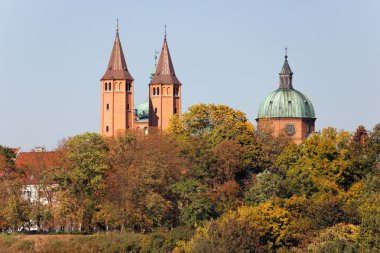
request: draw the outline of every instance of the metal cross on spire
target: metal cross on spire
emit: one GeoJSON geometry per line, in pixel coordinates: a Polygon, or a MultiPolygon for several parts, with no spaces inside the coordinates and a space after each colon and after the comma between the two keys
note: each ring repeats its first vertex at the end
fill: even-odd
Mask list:
{"type": "Polygon", "coordinates": [[[119,30],[119,20],[117,17],[116,22],[117,20],[116,31],[118,34],[119,30]]]}
{"type": "Polygon", "coordinates": [[[287,47],[285,47],[285,58],[289,57],[287,55],[287,47]]]}
{"type": "Polygon", "coordinates": [[[167,28],[167,26],[165,23],[164,28],[164,35],[165,39],[167,35],[167,30],[166,32],[167,28]]]}

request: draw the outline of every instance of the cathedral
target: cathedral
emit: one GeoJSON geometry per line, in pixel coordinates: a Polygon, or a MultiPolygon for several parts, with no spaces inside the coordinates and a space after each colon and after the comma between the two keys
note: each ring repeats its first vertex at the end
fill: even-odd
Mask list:
{"type": "Polygon", "coordinates": [[[169,50],[165,31],[163,44],[157,65],[154,72],[151,76],[151,80],[149,84],[149,96],[147,100],[135,107],[134,104],[134,90],[135,86],[134,79],[128,69],[122,48],[119,36],[119,29],[117,26],[115,40],[107,68],[101,80],[101,117],[100,133],[104,136],[113,136],[119,131],[124,131],[128,129],[140,130],[146,135],[151,127],[159,130],[163,130],[167,129],[173,116],[180,116],[181,112],[181,83],[175,73],[169,50]]]}
{"type": "MultiPolygon", "coordinates": [[[[168,128],[172,117],[181,115],[181,83],[175,73],[169,50],[165,30],[163,44],[159,58],[149,84],[149,96],[145,101],[135,107],[134,102],[134,92],[135,86],[134,79],[128,69],[119,37],[119,29],[117,26],[115,40],[107,68],[101,80],[101,122],[100,131],[103,136],[113,136],[119,131],[124,131],[128,129],[139,130],[146,135],[151,127],[162,131],[168,128]]],[[[285,60],[279,76],[279,88],[268,95],[260,105],[257,118],[258,130],[269,132],[275,136],[282,134],[288,135],[297,145],[315,131],[315,113],[312,103],[305,95],[293,88],[293,73],[289,65],[287,53],[285,53],[285,60]]]]}
{"type": "Polygon", "coordinates": [[[287,52],[285,52],[285,60],[279,76],[279,88],[268,95],[260,105],[257,118],[258,129],[264,131],[268,132],[275,136],[283,133],[290,137],[297,144],[301,143],[303,139],[307,138],[310,134],[315,132],[315,123],[316,119],[313,105],[309,99],[304,94],[293,88],[293,72],[292,72],[287,59],[287,52]]]}

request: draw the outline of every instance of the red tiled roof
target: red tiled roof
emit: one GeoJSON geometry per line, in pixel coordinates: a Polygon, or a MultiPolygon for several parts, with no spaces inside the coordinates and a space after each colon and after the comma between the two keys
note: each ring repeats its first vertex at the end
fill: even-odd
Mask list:
{"type": "Polygon", "coordinates": [[[24,183],[29,184],[34,184],[38,183],[39,176],[44,170],[48,170],[58,166],[58,152],[20,152],[15,162],[16,167],[20,169],[24,170],[25,174],[24,183]]]}

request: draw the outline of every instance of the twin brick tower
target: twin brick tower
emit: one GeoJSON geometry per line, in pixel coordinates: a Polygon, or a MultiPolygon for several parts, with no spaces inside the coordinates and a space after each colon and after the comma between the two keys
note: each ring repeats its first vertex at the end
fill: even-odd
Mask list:
{"type": "MultiPolygon", "coordinates": [[[[175,73],[169,50],[165,31],[163,44],[158,63],[155,67],[154,73],[151,74],[151,80],[149,84],[149,98],[134,108],[134,80],[128,69],[120,41],[118,27],[116,27],[116,37],[106,72],[101,79],[101,135],[106,136],[113,136],[119,131],[130,129],[139,130],[146,134],[149,128],[155,128],[159,130],[164,130],[168,128],[171,119],[175,114],[178,118],[181,113],[181,83],[175,73]]],[[[276,135],[283,133],[289,136],[295,143],[299,143],[315,131],[315,115],[314,108],[311,102],[305,95],[293,88],[293,73],[289,67],[287,52],[285,52],[285,60],[279,76],[280,80],[279,88],[268,95],[261,104],[257,116],[258,129],[265,129],[276,135]]]]}
{"type": "Polygon", "coordinates": [[[165,31],[163,44],[158,63],[155,67],[155,71],[151,75],[151,80],[149,84],[149,98],[135,108],[134,103],[134,90],[135,86],[134,79],[128,69],[122,48],[119,36],[119,29],[117,25],[116,32],[116,36],[106,72],[101,79],[101,122],[100,131],[103,136],[113,136],[119,131],[124,131],[128,129],[140,130],[147,134],[149,128],[154,127],[160,130],[164,130],[168,128],[171,118],[175,115],[179,116],[181,113],[181,83],[175,73],[169,50],[165,31]]]}

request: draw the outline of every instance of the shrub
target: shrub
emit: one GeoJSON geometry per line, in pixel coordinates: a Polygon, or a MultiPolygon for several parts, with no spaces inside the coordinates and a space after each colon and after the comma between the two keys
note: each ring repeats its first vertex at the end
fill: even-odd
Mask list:
{"type": "Polygon", "coordinates": [[[33,250],[35,245],[35,242],[30,240],[20,240],[16,242],[12,247],[15,251],[28,251],[28,252],[33,250]]]}

